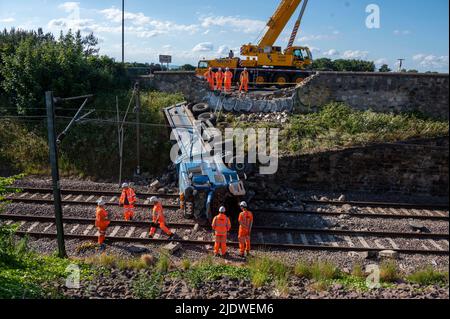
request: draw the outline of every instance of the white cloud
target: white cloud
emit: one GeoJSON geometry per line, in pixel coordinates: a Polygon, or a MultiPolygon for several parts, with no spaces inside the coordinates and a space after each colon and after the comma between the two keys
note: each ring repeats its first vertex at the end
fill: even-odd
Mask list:
{"type": "Polygon", "coordinates": [[[338,50],[334,49],[330,49],[330,50],[323,52],[324,57],[325,56],[332,57],[338,56],[340,54],[338,50]]]}
{"type": "Polygon", "coordinates": [[[80,9],[80,3],[78,2],[66,2],[58,6],[58,8],[64,10],[64,11],[69,13],[80,9]]]}
{"type": "Polygon", "coordinates": [[[0,19],[0,23],[11,23],[15,22],[15,19],[11,17],[12,18],[6,18],[0,19]]]}
{"type": "Polygon", "coordinates": [[[343,53],[342,57],[346,59],[363,59],[367,57],[369,53],[368,51],[352,50],[348,50],[343,53]]]}
{"type": "Polygon", "coordinates": [[[229,47],[225,45],[221,45],[218,50],[217,53],[220,55],[228,54],[230,50],[230,48],[229,47]]]}
{"type": "Polygon", "coordinates": [[[433,68],[437,69],[448,68],[449,66],[449,56],[438,56],[430,54],[418,54],[413,56],[413,60],[417,62],[420,66],[428,68],[433,68]]]}
{"type": "Polygon", "coordinates": [[[229,27],[236,31],[247,33],[258,33],[265,28],[266,22],[260,20],[248,19],[241,18],[237,16],[210,16],[208,17],[200,18],[201,22],[201,26],[204,28],[209,28],[215,26],[224,28],[229,27]]]}
{"type": "MultiPolygon", "coordinates": [[[[143,33],[137,36],[146,37],[151,37],[162,34],[167,34],[175,31],[182,32],[188,32],[192,34],[196,33],[199,29],[198,25],[192,24],[190,25],[178,24],[168,21],[155,20],[147,16],[140,12],[139,13],[125,12],[124,16],[125,20],[130,21],[132,25],[142,28],[141,32],[143,33]]],[[[117,23],[121,23],[122,19],[122,11],[114,7],[106,9],[100,11],[104,16],[107,20],[117,23]]]]}
{"type": "Polygon", "coordinates": [[[196,45],[192,50],[194,52],[210,52],[214,50],[214,45],[210,42],[204,42],[196,45]]]}
{"type": "Polygon", "coordinates": [[[389,63],[388,59],[384,58],[379,58],[381,59],[377,59],[377,60],[373,62],[378,66],[381,66],[385,64],[389,64],[389,63]]]}

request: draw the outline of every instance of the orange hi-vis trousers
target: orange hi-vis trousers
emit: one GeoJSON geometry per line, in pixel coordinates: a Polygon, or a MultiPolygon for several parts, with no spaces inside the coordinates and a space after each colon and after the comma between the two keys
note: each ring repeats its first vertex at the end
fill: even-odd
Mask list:
{"type": "MultiPolygon", "coordinates": [[[[172,234],[172,233],[169,228],[164,224],[166,223],[161,223],[160,222],[159,227],[166,235],[171,236],[172,234]]],[[[157,228],[155,227],[151,227],[150,232],[150,236],[153,236],[156,232],[157,228]]]]}
{"type": "Polygon", "coordinates": [[[230,92],[231,90],[232,82],[230,81],[226,81],[225,84],[225,92],[230,92]]]}
{"type": "Polygon", "coordinates": [[[126,221],[130,221],[134,216],[134,205],[124,205],[124,218],[126,221]]]}
{"type": "Polygon", "coordinates": [[[239,249],[241,254],[244,254],[245,251],[250,253],[251,247],[250,235],[247,233],[243,233],[238,236],[239,243],[239,249]]]}
{"type": "Polygon", "coordinates": [[[227,236],[220,236],[216,235],[215,238],[214,253],[218,255],[220,250],[223,257],[226,253],[227,251],[227,244],[226,246],[227,240],[227,236]]]}
{"type": "Polygon", "coordinates": [[[244,80],[243,82],[242,80],[239,91],[242,92],[242,90],[245,90],[245,92],[248,92],[248,80],[244,80]]]}
{"type": "Polygon", "coordinates": [[[99,231],[98,240],[98,244],[101,245],[104,243],[106,236],[107,227],[98,227],[98,233],[99,231]]]}

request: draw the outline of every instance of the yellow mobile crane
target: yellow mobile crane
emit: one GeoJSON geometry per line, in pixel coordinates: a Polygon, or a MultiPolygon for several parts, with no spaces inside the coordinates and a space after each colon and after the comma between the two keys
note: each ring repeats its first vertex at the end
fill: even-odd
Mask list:
{"type": "Polygon", "coordinates": [[[289,83],[299,83],[311,73],[306,70],[312,66],[312,54],[308,47],[294,47],[293,44],[296,38],[308,1],[304,0],[298,19],[297,19],[287,47],[283,52],[282,48],[274,45],[288,22],[299,6],[302,0],[282,0],[276,11],[267,24],[266,32],[257,45],[251,44],[252,43],[241,46],[241,56],[245,56],[246,60],[232,57],[210,60],[203,60],[199,62],[197,70],[197,75],[203,76],[210,66],[215,70],[219,68],[229,68],[234,74],[236,82],[238,81],[240,72],[245,66],[248,69],[251,77],[250,81],[259,86],[275,84],[279,86],[283,86],[289,83]]]}

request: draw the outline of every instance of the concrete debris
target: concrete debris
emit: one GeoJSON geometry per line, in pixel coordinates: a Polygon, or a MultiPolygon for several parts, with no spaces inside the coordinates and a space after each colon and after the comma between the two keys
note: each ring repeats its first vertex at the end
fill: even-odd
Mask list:
{"type": "Polygon", "coordinates": [[[151,188],[158,189],[162,186],[160,182],[158,181],[160,180],[156,180],[154,181],[150,184],[150,186],[151,188]]]}
{"type": "Polygon", "coordinates": [[[414,231],[423,232],[429,232],[429,230],[425,225],[415,222],[410,222],[409,225],[414,231]]]}
{"type": "Polygon", "coordinates": [[[380,258],[391,259],[398,259],[399,255],[398,252],[391,250],[384,250],[379,252],[379,256],[380,258]]]}
{"type": "Polygon", "coordinates": [[[164,250],[168,253],[172,255],[177,252],[177,251],[181,249],[181,245],[180,243],[172,242],[163,247],[163,251],[164,250]]]}
{"type": "Polygon", "coordinates": [[[339,202],[345,202],[346,200],[346,196],[345,195],[341,195],[338,199],[339,202]]]}

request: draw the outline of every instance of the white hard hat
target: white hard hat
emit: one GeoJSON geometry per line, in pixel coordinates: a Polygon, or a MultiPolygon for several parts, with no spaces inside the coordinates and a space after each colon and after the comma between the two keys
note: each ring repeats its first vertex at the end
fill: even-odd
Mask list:
{"type": "Polygon", "coordinates": [[[247,69],[245,66],[244,68],[245,72],[247,69]]]}
{"type": "Polygon", "coordinates": [[[159,202],[160,201],[158,197],[154,196],[150,198],[150,203],[154,204],[155,203],[159,202]]]}
{"type": "Polygon", "coordinates": [[[228,66],[226,69],[227,70],[229,70],[228,66]]]}
{"type": "Polygon", "coordinates": [[[248,206],[246,202],[244,201],[243,200],[240,204],[240,207],[243,208],[247,208],[248,206]]]}
{"type": "Polygon", "coordinates": [[[97,202],[97,205],[100,206],[104,206],[105,204],[105,202],[101,199],[100,198],[97,202]]]}
{"type": "Polygon", "coordinates": [[[219,212],[221,213],[225,213],[226,211],[226,209],[223,205],[221,208],[220,206],[219,212]]]}
{"type": "Polygon", "coordinates": [[[122,188],[128,188],[129,186],[129,184],[127,183],[123,183],[122,186],[122,188]]]}

